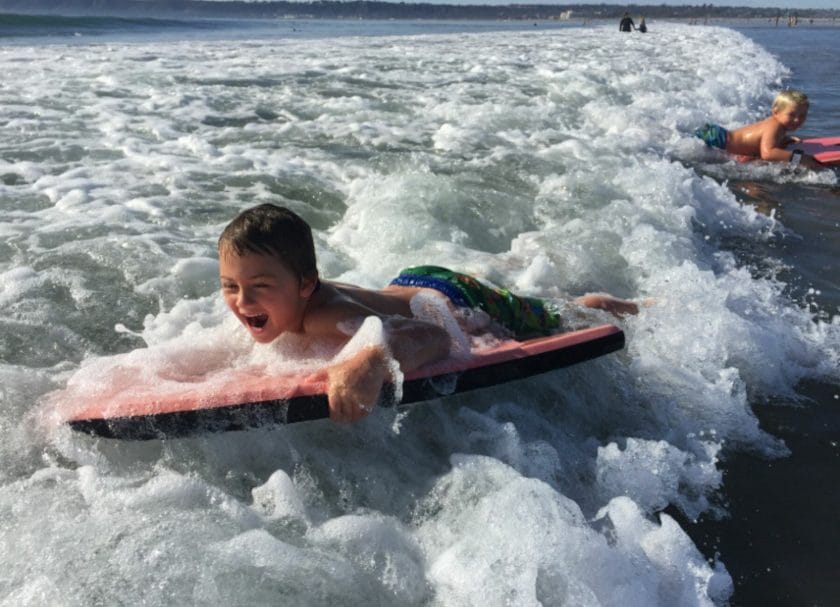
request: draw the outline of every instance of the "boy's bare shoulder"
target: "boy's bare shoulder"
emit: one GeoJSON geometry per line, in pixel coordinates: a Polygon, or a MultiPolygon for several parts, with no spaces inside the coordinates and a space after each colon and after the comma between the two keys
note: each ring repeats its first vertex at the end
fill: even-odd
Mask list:
{"type": "Polygon", "coordinates": [[[368,316],[377,316],[383,319],[388,319],[391,324],[397,319],[413,319],[410,301],[418,288],[401,288],[371,289],[343,283],[324,281],[308,303],[304,318],[304,332],[313,335],[337,335],[342,330],[335,327],[348,327],[361,322],[368,316]]]}
{"type": "Polygon", "coordinates": [[[341,289],[329,282],[322,282],[318,289],[310,298],[305,311],[303,324],[305,333],[316,335],[336,334],[340,332],[338,328],[342,323],[371,315],[373,311],[362,303],[349,296],[341,289]]]}
{"type": "Polygon", "coordinates": [[[395,288],[391,286],[384,289],[370,289],[343,283],[331,283],[342,296],[378,314],[389,316],[394,315],[411,316],[410,303],[411,296],[418,289],[395,288]]]}

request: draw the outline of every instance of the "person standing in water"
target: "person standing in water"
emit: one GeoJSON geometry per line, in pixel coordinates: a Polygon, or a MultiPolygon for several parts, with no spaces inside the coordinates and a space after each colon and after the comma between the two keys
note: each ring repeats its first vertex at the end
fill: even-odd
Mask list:
{"type": "Polygon", "coordinates": [[[623,32],[629,32],[636,28],[634,23],[628,12],[625,12],[620,22],[619,26],[619,30],[623,32]]]}

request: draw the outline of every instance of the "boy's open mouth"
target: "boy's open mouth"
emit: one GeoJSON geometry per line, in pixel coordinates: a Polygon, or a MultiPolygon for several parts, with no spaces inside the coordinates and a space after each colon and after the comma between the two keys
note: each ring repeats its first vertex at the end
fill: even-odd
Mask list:
{"type": "Polygon", "coordinates": [[[268,319],[268,314],[259,314],[252,316],[245,316],[246,320],[249,326],[256,328],[262,328],[267,323],[268,319]]]}

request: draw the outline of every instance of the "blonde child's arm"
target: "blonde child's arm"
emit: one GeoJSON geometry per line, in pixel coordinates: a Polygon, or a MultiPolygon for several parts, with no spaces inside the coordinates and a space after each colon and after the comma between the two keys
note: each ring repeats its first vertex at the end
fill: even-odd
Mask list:
{"type": "Polygon", "coordinates": [[[762,137],[761,158],[765,160],[788,162],[796,162],[797,165],[805,167],[811,170],[820,170],[825,167],[812,156],[805,154],[801,154],[801,151],[785,149],[786,144],[800,142],[801,138],[792,136],[782,135],[781,139],[771,140],[765,149],[765,137],[762,137]],[[795,153],[800,156],[798,161],[794,158],[795,153]],[[774,141],[779,141],[779,145],[774,145],[774,141]]]}
{"type": "MultiPolygon", "coordinates": [[[[794,151],[781,148],[771,148],[766,152],[762,149],[761,159],[765,160],[783,162],[794,162],[794,151]]],[[[820,170],[826,168],[812,156],[801,154],[799,161],[796,165],[805,167],[812,170],[820,170]]]]}
{"type": "Polygon", "coordinates": [[[784,149],[785,133],[781,126],[771,122],[770,125],[761,136],[760,145],[760,158],[769,161],[790,161],[792,155],[792,151],[784,149]]]}

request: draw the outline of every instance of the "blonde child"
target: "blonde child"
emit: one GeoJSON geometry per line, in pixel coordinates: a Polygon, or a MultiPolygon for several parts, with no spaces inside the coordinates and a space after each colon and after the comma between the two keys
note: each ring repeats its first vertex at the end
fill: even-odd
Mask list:
{"type": "Polygon", "coordinates": [[[722,149],[732,154],[759,158],[763,160],[787,162],[817,170],[823,166],[812,157],[797,150],[789,150],[785,147],[802,139],[787,134],[804,125],[809,108],[809,100],[805,94],[794,89],[780,91],[772,104],[770,116],[758,122],[744,126],[733,131],[729,131],[718,125],[708,123],[694,134],[704,140],[708,146],[722,149]]]}

